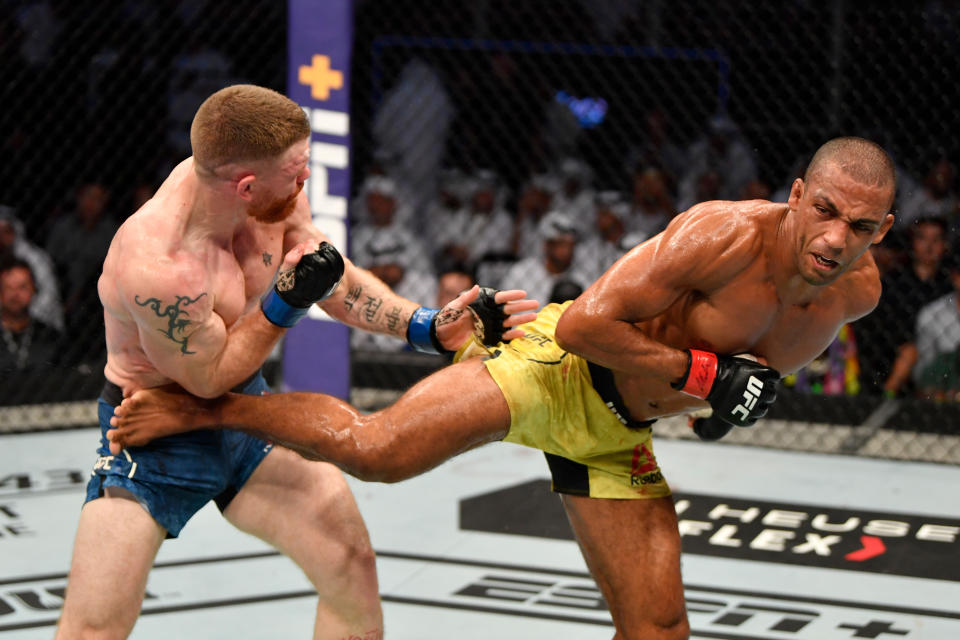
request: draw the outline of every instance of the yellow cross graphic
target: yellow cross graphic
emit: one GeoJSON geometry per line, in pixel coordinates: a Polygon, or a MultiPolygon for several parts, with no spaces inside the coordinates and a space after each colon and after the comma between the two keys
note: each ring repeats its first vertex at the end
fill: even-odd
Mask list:
{"type": "Polygon", "coordinates": [[[311,98],[319,100],[328,100],[331,89],[340,89],[343,85],[343,76],[341,72],[330,68],[330,57],[323,55],[313,55],[311,66],[301,65],[298,71],[298,81],[302,84],[311,86],[311,98]]]}

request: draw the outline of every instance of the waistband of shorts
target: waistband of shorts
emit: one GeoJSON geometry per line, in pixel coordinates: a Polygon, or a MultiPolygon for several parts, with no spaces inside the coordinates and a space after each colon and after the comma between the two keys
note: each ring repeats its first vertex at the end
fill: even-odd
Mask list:
{"type": "Polygon", "coordinates": [[[656,421],[654,420],[639,421],[630,417],[629,411],[626,407],[621,396],[616,388],[613,372],[609,369],[595,363],[586,361],[591,375],[592,385],[600,397],[607,405],[618,419],[626,426],[631,429],[643,429],[648,427],[656,421]]]}
{"type": "MultiPolygon", "coordinates": [[[[123,395],[122,388],[109,380],[105,380],[104,386],[101,392],[100,397],[109,404],[113,406],[117,406],[122,403],[123,395]]],[[[253,374],[230,390],[232,392],[240,393],[258,377],[262,372],[261,368],[253,373],[253,374]]]]}

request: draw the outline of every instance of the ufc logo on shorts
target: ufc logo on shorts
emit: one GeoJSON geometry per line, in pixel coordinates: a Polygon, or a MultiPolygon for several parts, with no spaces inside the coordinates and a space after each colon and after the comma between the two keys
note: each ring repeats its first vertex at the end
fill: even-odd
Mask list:
{"type": "Polygon", "coordinates": [[[736,416],[741,415],[741,420],[745,420],[749,417],[749,413],[754,407],[763,388],[763,382],[754,376],[750,376],[747,383],[747,388],[743,394],[744,402],[739,404],[731,411],[731,415],[736,416]]]}

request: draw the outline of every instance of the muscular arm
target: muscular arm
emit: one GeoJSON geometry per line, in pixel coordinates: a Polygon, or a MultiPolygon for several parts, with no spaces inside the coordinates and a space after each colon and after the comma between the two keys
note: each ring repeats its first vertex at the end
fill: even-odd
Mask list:
{"type": "Polygon", "coordinates": [[[250,376],[263,362],[285,330],[267,321],[258,306],[243,315],[228,329],[223,319],[214,310],[214,290],[203,266],[191,258],[170,264],[164,269],[132,269],[121,276],[118,285],[124,305],[137,324],[141,347],[159,372],[175,381],[192,394],[208,398],[220,395],[250,376]]]}
{"type": "Polygon", "coordinates": [[[606,367],[633,375],[673,382],[679,380],[687,370],[688,358],[684,352],[652,338],[636,324],[655,319],[686,295],[710,292],[731,279],[757,256],[761,245],[759,232],[751,221],[740,216],[733,203],[710,202],[699,205],[675,218],[664,232],[634,249],[621,259],[570,305],[558,323],[556,337],[563,348],[606,367]]]}

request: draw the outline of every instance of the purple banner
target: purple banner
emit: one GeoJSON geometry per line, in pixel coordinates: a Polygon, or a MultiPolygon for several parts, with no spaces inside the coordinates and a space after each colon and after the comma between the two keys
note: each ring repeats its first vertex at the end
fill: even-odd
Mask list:
{"type": "MultiPolygon", "coordinates": [[[[306,186],[315,225],[324,232],[341,252],[347,254],[347,208],[350,185],[349,163],[350,153],[349,92],[353,23],[353,0],[288,0],[288,72],[287,95],[303,107],[310,118],[312,131],[310,177],[306,186]]],[[[320,391],[346,399],[349,393],[349,328],[326,317],[318,307],[314,307],[307,318],[289,331],[284,342],[283,365],[284,386],[289,390],[320,391]]]]}

